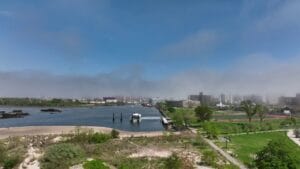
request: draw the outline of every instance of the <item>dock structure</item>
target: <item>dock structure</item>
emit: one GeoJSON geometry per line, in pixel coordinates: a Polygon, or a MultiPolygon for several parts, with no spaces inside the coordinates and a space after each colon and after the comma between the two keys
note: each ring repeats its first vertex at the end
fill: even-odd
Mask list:
{"type": "Polygon", "coordinates": [[[162,117],[161,118],[162,124],[168,129],[172,128],[173,126],[173,120],[172,122],[171,118],[168,117],[160,108],[156,106],[156,108],[160,113],[162,117]]]}

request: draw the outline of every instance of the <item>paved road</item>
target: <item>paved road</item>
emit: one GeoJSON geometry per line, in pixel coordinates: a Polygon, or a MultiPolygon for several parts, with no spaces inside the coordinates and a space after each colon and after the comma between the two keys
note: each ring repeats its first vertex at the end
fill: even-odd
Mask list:
{"type": "MultiPolygon", "coordinates": [[[[220,154],[230,162],[235,165],[241,169],[247,169],[247,168],[243,163],[238,160],[234,158],[226,152],[224,151],[215,144],[210,140],[202,136],[201,136],[206,143],[212,148],[220,154]]],[[[194,133],[197,134],[197,130],[192,128],[189,129],[194,133]]]]}

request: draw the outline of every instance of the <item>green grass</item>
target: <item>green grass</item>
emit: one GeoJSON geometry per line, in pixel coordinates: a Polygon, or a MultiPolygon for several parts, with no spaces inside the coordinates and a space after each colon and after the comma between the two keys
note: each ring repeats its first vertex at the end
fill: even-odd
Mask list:
{"type": "MultiPolygon", "coordinates": [[[[231,149],[232,149],[239,159],[245,163],[246,165],[250,165],[252,162],[255,154],[259,151],[263,149],[263,147],[267,145],[269,141],[280,138],[287,139],[287,141],[292,150],[292,156],[299,158],[297,160],[297,168],[300,168],[300,155],[299,157],[300,151],[300,147],[292,142],[288,137],[287,137],[285,132],[270,132],[272,133],[267,133],[251,134],[245,135],[231,136],[231,141],[229,147],[231,149]]],[[[223,145],[224,147],[224,143],[222,143],[223,145]]]]}
{"type": "Polygon", "coordinates": [[[84,169],[108,169],[110,168],[106,166],[103,161],[99,160],[91,160],[93,161],[89,161],[87,162],[83,165],[84,169]]]}
{"type": "MultiPolygon", "coordinates": [[[[266,120],[261,123],[258,121],[253,121],[250,123],[247,121],[234,122],[214,121],[209,122],[216,127],[220,134],[228,134],[243,133],[261,131],[267,131],[272,130],[285,129],[296,128],[300,126],[300,120],[298,117],[296,125],[287,123],[291,121],[288,119],[270,119],[266,120]]],[[[190,126],[194,127],[199,128],[203,127],[203,124],[199,123],[197,124],[193,124],[190,126]]]]}
{"type": "MultiPolygon", "coordinates": [[[[192,118],[196,118],[194,110],[194,108],[175,108],[175,113],[184,114],[191,116],[192,118]]],[[[171,113],[170,113],[168,114],[173,114],[171,113]]]]}

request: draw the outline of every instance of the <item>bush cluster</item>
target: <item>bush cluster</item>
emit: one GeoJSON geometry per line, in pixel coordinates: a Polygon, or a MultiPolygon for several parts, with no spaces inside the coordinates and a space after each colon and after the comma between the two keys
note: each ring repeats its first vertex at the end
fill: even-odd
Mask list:
{"type": "Polygon", "coordinates": [[[217,127],[214,123],[206,122],[205,122],[203,126],[203,128],[206,132],[208,138],[212,139],[216,139],[218,137],[219,133],[220,133],[218,128],[217,127]]]}
{"type": "Polygon", "coordinates": [[[166,159],[165,164],[165,169],[181,169],[183,165],[183,163],[182,161],[176,154],[172,154],[171,156],[166,159]]]}
{"type": "Polygon", "coordinates": [[[114,138],[118,138],[119,136],[119,131],[118,131],[114,129],[111,131],[111,137],[114,138]]]}
{"type": "Polygon", "coordinates": [[[21,158],[18,156],[14,156],[12,157],[8,157],[5,159],[4,160],[3,165],[3,169],[12,169],[18,164],[21,162],[21,158]]]}
{"type": "Polygon", "coordinates": [[[9,154],[8,155],[7,150],[8,152],[7,147],[5,147],[0,141],[0,169],[2,165],[3,167],[3,169],[11,169],[18,165],[21,161],[20,155],[18,153],[14,154],[9,154]]]}
{"type": "Polygon", "coordinates": [[[42,168],[45,169],[64,169],[68,168],[72,165],[82,162],[85,156],[84,150],[80,147],[74,144],[62,143],[63,144],[59,144],[53,145],[47,148],[43,157],[41,161],[42,168]]]}
{"type": "Polygon", "coordinates": [[[282,139],[274,140],[270,141],[267,146],[257,153],[256,158],[254,162],[256,168],[260,169],[273,168],[296,169],[297,168],[296,163],[297,159],[295,158],[295,154],[292,153],[292,147],[289,142],[285,139],[280,138],[282,139]]]}
{"type": "Polygon", "coordinates": [[[206,151],[205,152],[204,150],[203,155],[201,159],[205,165],[214,166],[216,166],[217,156],[215,152],[208,150],[206,151]]]}
{"type": "Polygon", "coordinates": [[[104,162],[100,160],[91,160],[93,161],[89,161],[87,162],[83,165],[84,169],[108,169],[110,168],[105,165],[104,166],[104,162]]]}
{"type": "Polygon", "coordinates": [[[79,143],[90,143],[88,144],[95,143],[103,143],[107,141],[112,138],[111,135],[102,133],[95,133],[91,130],[87,132],[85,132],[78,130],[75,134],[74,133],[68,141],[68,142],[79,143]]]}
{"type": "Polygon", "coordinates": [[[280,123],[280,126],[283,127],[295,126],[297,122],[296,123],[296,119],[292,117],[293,118],[287,118],[280,123]]]}

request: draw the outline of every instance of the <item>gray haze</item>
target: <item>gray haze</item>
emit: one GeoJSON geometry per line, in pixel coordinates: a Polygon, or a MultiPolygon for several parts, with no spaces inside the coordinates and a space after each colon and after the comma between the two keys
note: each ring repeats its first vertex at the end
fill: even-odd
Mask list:
{"type": "Polygon", "coordinates": [[[186,98],[188,94],[198,93],[200,91],[207,93],[216,95],[221,93],[232,94],[259,94],[264,96],[269,95],[269,96],[288,95],[293,96],[295,93],[300,92],[300,74],[299,57],[295,57],[284,62],[266,54],[252,54],[233,64],[234,66],[219,71],[207,69],[190,70],[157,80],[147,80],[140,69],[129,68],[125,70],[123,69],[109,73],[92,76],[78,75],[56,75],[44,72],[34,71],[0,72],[0,96],[5,97],[66,97],[71,98],[94,97],[98,97],[115,95],[138,96],[143,96],[169,98],[186,98]]]}

